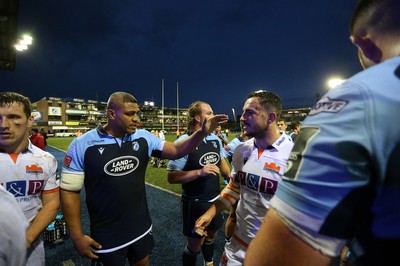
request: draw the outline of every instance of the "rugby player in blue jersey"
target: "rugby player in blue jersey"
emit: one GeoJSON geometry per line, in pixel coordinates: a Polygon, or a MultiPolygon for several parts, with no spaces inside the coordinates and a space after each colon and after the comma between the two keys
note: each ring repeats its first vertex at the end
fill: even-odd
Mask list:
{"type": "Polygon", "coordinates": [[[331,265],[332,261],[338,258],[346,242],[352,240],[357,243],[356,258],[356,265],[397,265],[399,261],[398,249],[400,245],[400,124],[396,118],[400,111],[400,0],[359,0],[355,9],[350,26],[351,40],[357,47],[360,61],[365,70],[355,75],[334,89],[329,91],[312,109],[302,125],[301,132],[297,139],[289,160],[288,168],[271,203],[272,208],[267,214],[261,229],[250,245],[246,258],[245,265],[331,265]]]}
{"type": "MultiPolygon", "coordinates": [[[[169,182],[175,184],[182,184],[182,205],[183,233],[187,238],[187,244],[182,254],[182,265],[187,266],[196,265],[197,255],[201,250],[203,254],[205,265],[213,265],[214,241],[219,228],[223,225],[224,221],[222,212],[216,215],[208,229],[207,235],[198,235],[193,230],[195,221],[212,203],[220,193],[220,175],[228,179],[230,173],[229,164],[224,156],[224,152],[222,140],[214,133],[206,136],[198,147],[187,155],[176,160],[169,161],[167,168],[169,182]]],[[[181,136],[177,141],[189,138],[195,132],[199,129],[204,121],[214,114],[211,107],[207,102],[197,101],[189,105],[187,117],[187,133],[181,136]]]]}
{"type": "Polygon", "coordinates": [[[227,115],[210,115],[202,124],[189,138],[174,143],[165,141],[146,130],[137,128],[139,121],[139,105],[137,101],[131,94],[124,92],[115,92],[110,97],[107,104],[107,123],[96,128],[73,140],[68,149],[63,165],[61,180],[63,212],[70,232],[70,236],[75,248],[80,255],[93,259],[96,264],[103,265],[125,265],[127,259],[131,265],[149,265],[149,257],[154,245],[152,233],[152,223],[148,209],[145,188],[145,171],[151,156],[169,159],[177,159],[195,149],[205,136],[212,132],[219,125],[227,121],[227,115]],[[81,213],[81,191],[84,186],[87,206],[90,218],[90,236],[82,232],[81,213]]]}

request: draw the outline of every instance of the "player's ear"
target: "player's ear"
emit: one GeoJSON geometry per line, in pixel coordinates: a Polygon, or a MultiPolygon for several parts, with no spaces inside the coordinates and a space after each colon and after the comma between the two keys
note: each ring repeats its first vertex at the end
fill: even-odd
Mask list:
{"type": "Polygon", "coordinates": [[[270,113],[269,114],[268,119],[268,123],[274,123],[272,122],[276,121],[277,118],[276,113],[272,112],[270,113]]]}
{"type": "Polygon", "coordinates": [[[114,120],[115,116],[115,111],[113,109],[109,108],[107,111],[107,114],[109,118],[113,118],[114,120]]]}
{"type": "Polygon", "coordinates": [[[33,126],[34,122],[34,116],[30,115],[32,116],[28,117],[28,127],[31,128],[33,126]]]}
{"type": "Polygon", "coordinates": [[[382,59],[382,52],[380,48],[368,37],[362,37],[355,35],[351,35],[350,39],[354,45],[355,45],[359,48],[359,52],[360,52],[369,60],[375,63],[379,63],[382,59]]]}
{"type": "Polygon", "coordinates": [[[195,121],[197,121],[199,123],[203,122],[201,120],[201,119],[200,115],[195,115],[194,117],[195,121]]]}

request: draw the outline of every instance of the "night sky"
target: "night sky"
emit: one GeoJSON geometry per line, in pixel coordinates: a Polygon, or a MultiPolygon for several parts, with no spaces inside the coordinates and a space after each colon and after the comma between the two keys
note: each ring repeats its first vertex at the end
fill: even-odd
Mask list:
{"type": "Polygon", "coordinates": [[[172,0],[140,1],[103,1],[45,1],[19,0],[19,34],[28,33],[34,37],[33,44],[27,51],[17,54],[16,71],[0,70],[0,89],[4,91],[15,91],[28,96],[33,103],[46,96],[68,97],[106,101],[113,91],[126,91],[132,93],[140,103],[153,100],[158,107],[162,105],[162,79],[164,79],[165,106],[187,108],[192,101],[201,100],[210,103],[216,113],[227,113],[232,120],[232,108],[240,115],[245,96],[255,89],[265,89],[273,91],[282,97],[284,108],[308,107],[315,103],[317,94],[323,94],[327,89],[326,80],[335,74],[347,78],[361,70],[357,57],[356,49],[349,40],[349,21],[356,1],[348,0],[323,1],[319,0],[290,1],[274,0],[224,0],[182,1],[172,0]],[[177,97],[177,83],[179,87],[179,97],[177,97]]]}

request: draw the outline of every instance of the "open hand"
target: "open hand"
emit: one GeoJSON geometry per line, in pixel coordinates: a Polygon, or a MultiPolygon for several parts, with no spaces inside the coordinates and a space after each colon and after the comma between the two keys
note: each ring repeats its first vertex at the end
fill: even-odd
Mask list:
{"type": "Polygon", "coordinates": [[[202,131],[208,134],[212,133],[218,126],[227,122],[228,120],[228,115],[222,114],[218,114],[216,115],[210,116],[209,118],[203,121],[202,126],[202,131]]]}

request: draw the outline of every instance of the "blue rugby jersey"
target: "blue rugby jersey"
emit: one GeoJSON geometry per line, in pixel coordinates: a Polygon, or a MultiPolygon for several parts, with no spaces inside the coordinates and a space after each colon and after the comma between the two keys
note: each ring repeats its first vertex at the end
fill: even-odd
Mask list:
{"type": "Polygon", "coordinates": [[[74,139],[67,152],[62,171],[72,173],[84,173],[84,182],[87,206],[90,217],[90,223],[91,237],[103,245],[102,252],[112,249],[118,249],[122,245],[136,241],[148,233],[152,227],[152,223],[148,209],[145,187],[145,172],[150,157],[156,153],[160,156],[164,141],[147,131],[139,129],[134,134],[127,134],[123,139],[111,137],[108,133],[100,126],[75,139],[74,139]]]}
{"type": "MultiPolygon", "coordinates": [[[[167,167],[168,170],[181,170],[186,171],[198,169],[202,169],[206,164],[214,164],[220,167],[221,160],[225,159],[223,155],[222,141],[213,133],[206,136],[202,142],[198,146],[198,147],[187,155],[177,160],[170,160],[167,167]]],[[[205,201],[209,201],[214,199],[220,194],[220,176],[208,175],[186,183],[182,184],[182,199],[188,200],[205,201]]],[[[177,141],[190,137],[186,134],[180,137],[177,141]]]]}
{"type": "Polygon", "coordinates": [[[288,168],[271,203],[280,213],[296,225],[315,235],[331,237],[331,247],[337,248],[331,256],[339,255],[342,239],[355,237],[363,247],[367,253],[378,258],[382,257],[382,253],[399,244],[400,234],[400,165],[400,125],[396,116],[400,114],[400,57],[396,57],[362,71],[354,76],[337,88],[331,90],[320,100],[314,106],[305,120],[290,157],[288,168]]]}

